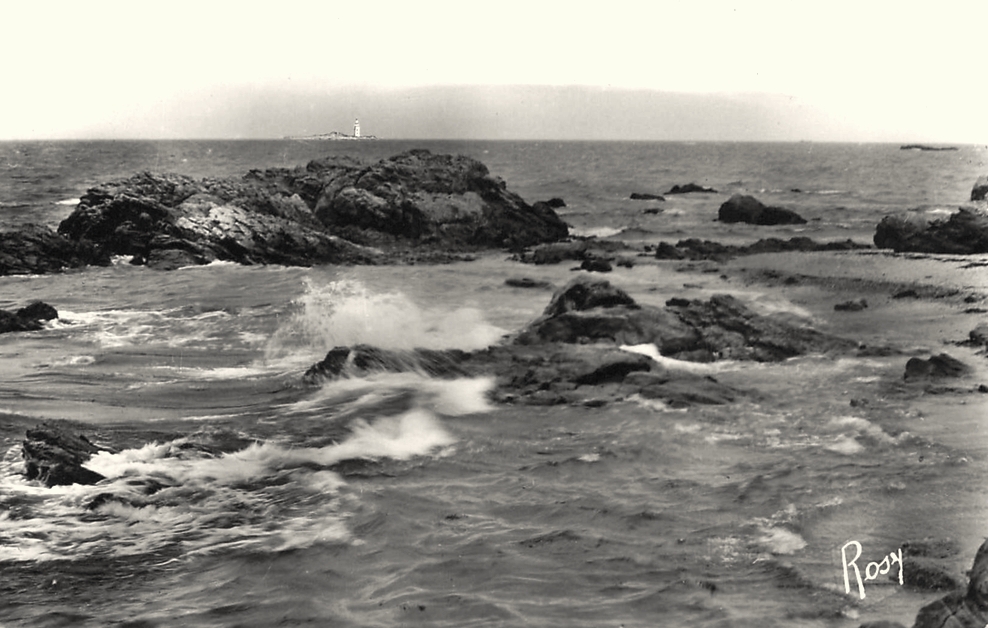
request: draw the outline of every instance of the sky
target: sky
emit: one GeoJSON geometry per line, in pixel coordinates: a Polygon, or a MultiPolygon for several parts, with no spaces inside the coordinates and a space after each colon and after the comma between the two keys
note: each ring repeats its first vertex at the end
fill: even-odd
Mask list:
{"type": "Polygon", "coordinates": [[[935,3],[872,2],[674,1],[551,2],[502,0],[491,2],[389,1],[244,3],[178,0],[149,2],[31,2],[0,0],[0,139],[268,138],[349,130],[359,116],[363,133],[393,139],[552,139],[924,142],[929,143],[988,143],[988,118],[985,114],[988,2],[941,0],[935,3]]]}

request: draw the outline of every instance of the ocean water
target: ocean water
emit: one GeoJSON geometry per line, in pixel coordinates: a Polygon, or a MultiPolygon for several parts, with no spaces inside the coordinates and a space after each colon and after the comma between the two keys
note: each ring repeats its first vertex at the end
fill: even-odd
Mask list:
{"type": "MultiPolygon", "coordinates": [[[[898,585],[893,571],[865,583],[866,597],[845,593],[841,547],[859,541],[862,570],[913,539],[952,539],[960,552],[946,562],[959,578],[988,532],[988,397],[975,389],[988,381],[988,359],[956,343],[987,316],[988,258],[859,252],[747,256],[724,264],[651,261],[607,276],[645,304],[731,292],[762,313],[787,317],[873,345],[893,345],[901,354],[862,358],[810,355],[775,364],[724,363],[704,366],[718,379],[753,393],[733,405],[676,410],[637,397],[599,408],[495,406],[488,401],[489,379],[434,380],[413,374],[388,374],[304,387],[300,375],[334,346],[365,342],[383,347],[480,348],[498,341],[540,314],[552,292],[506,287],[503,280],[524,275],[562,285],[575,274],[568,265],[525,267],[496,251],[469,262],[436,266],[287,268],[216,264],[164,273],[125,264],[48,276],[0,277],[0,310],[41,298],[59,309],[60,319],[38,332],[0,335],[0,625],[5,626],[726,626],[851,626],[884,617],[910,624],[918,608],[939,594],[898,585]],[[93,438],[118,450],[93,457],[88,466],[109,478],[98,486],[45,488],[21,477],[20,443],[25,429],[41,418],[68,418],[87,424],[93,438]],[[954,393],[931,395],[901,385],[905,359],[944,351],[973,366],[954,393]],[[864,313],[836,313],[834,302],[863,296],[870,302],[864,313]],[[938,298],[890,299],[900,285],[936,292],[938,298]],[[771,281],[781,273],[800,274],[799,282],[771,281]]],[[[381,158],[415,146],[476,156],[529,202],[559,196],[574,232],[643,244],[697,237],[733,243],[793,235],[868,242],[880,217],[893,211],[945,215],[966,202],[974,181],[988,170],[987,148],[963,145],[957,152],[903,152],[893,145],[674,143],[188,141],[0,143],[0,229],[63,220],[89,185],[145,170],[175,171],[195,176],[239,175],[254,167],[292,166],[329,153],[381,158]],[[717,206],[736,191],[803,214],[807,225],[765,227],[716,223],[717,206]],[[659,193],[688,181],[715,187],[718,195],[668,196],[665,202],[628,200],[631,192],[659,193]]]]}

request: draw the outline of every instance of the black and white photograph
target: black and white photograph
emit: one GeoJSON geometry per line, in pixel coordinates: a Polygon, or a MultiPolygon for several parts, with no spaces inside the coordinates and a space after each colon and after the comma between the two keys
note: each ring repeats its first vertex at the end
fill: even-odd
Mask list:
{"type": "Polygon", "coordinates": [[[541,628],[984,628],[988,623],[988,413],[988,3],[953,0],[935,3],[726,1],[496,2],[407,1],[235,3],[225,0],[0,2],[0,628],[534,627],[541,628]]]}

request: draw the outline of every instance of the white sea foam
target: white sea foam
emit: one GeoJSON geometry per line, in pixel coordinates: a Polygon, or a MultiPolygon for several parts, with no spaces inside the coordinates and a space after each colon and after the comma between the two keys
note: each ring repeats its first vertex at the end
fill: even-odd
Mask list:
{"type": "Polygon", "coordinates": [[[358,282],[344,280],[322,285],[307,282],[306,291],[296,302],[297,312],[277,330],[268,343],[265,352],[266,360],[289,361],[310,364],[313,356],[320,356],[335,346],[350,346],[363,343],[390,349],[428,348],[432,349],[455,348],[469,350],[490,346],[507,332],[486,322],[480,309],[464,307],[450,311],[419,306],[402,293],[372,293],[358,282]]]}
{"type": "Polygon", "coordinates": [[[64,199],[56,202],[57,205],[65,205],[72,206],[77,205],[81,202],[81,198],[70,198],[68,199],[64,199]]]}
{"type": "Polygon", "coordinates": [[[341,442],[321,447],[293,447],[271,442],[253,444],[237,452],[214,456],[189,446],[187,438],[115,452],[99,452],[85,465],[107,478],[93,486],[72,485],[49,488],[24,480],[9,451],[0,468],[0,527],[6,542],[0,544],[0,561],[41,561],[99,555],[140,555],[181,546],[183,556],[239,549],[275,552],[329,542],[346,542],[350,539],[337,493],[346,485],[337,473],[324,468],[348,459],[406,459],[432,453],[441,453],[455,441],[432,412],[418,407],[396,415],[351,422],[350,435],[341,442]],[[8,498],[18,502],[20,515],[13,519],[3,505],[8,498]],[[150,483],[159,488],[150,495],[143,489],[150,483]]]}
{"type": "Polygon", "coordinates": [[[618,234],[622,232],[625,228],[617,228],[601,226],[602,227],[587,227],[583,228],[575,227],[570,227],[569,231],[569,235],[573,237],[588,237],[607,238],[618,234]]]}
{"type": "Polygon", "coordinates": [[[647,343],[638,345],[622,345],[619,349],[629,352],[647,356],[660,365],[669,370],[674,371],[702,374],[717,372],[737,366],[731,362],[709,363],[702,363],[679,360],[661,355],[655,344],[647,343]]]}
{"type": "Polygon", "coordinates": [[[807,543],[800,535],[792,531],[782,527],[761,527],[762,534],[757,541],[769,551],[776,554],[790,555],[806,547],[807,543]]]}

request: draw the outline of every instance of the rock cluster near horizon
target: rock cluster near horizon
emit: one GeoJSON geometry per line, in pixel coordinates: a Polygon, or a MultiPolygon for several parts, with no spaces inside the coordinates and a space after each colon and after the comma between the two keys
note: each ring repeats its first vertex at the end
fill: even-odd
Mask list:
{"type": "Polygon", "coordinates": [[[518,248],[565,238],[569,229],[548,203],[528,204],[478,161],[464,156],[437,155],[425,150],[412,150],[375,163],[365,163],[345,156],[315,160],[303,167],[253,170],[240,179],[200,179],[174,174],[141,173],[126,179],[102,184],[87,191],[75,211],[59,225],[58,234],[38,229],[5,234],[0,273],[47,272],[90,264],[108,264],[111,256],[128,256],[133,263],[161,269],[204,264],[218,260],[249,264],[382,263],[433,256],[437,259],[486,248],[518,248]]]}

